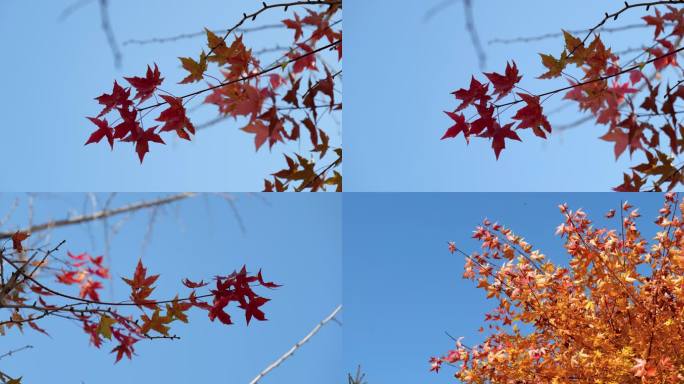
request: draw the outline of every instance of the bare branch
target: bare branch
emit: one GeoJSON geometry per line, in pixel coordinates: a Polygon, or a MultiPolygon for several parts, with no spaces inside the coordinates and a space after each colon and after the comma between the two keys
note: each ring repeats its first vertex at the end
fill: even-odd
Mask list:
{"type": "Polygon", "coordinates": [[[85,6],[94,1],[95,0],[78,0],[73,3],[65,8],[61,13],[57,20],[61,22],[65,20],[78,10],[85,6]]]}
{"type": "MultiPolygon", "coordinates": [[[[206,31],[200,31],[202,32],[186,33],[168,37],[144,39],[131,39],[127,40],[122,43],[123,46],[130,45],[137,45],[158,44],[179,41],[177,40],[188,39],[199,37],[206,36],[206,31]]],[[[285,28],[284,24],[281,23],[277,24],[268,24],[256,27],[238,28],[234,31],[240,33],[244,33],[260,31],[272,29],[276,29],[285,28]]],[[[229,29],[220,29],[211,31],[215,33],[226,33],[229,29]]]]}
{"type": "MultiPolygon", "coordinates": [[[[55,220],[40,224],[26,227],[19,230],[23,232],[33,233],[50,229],[57,227],[73,225],[100,219],[138,210],[168,204],[180,200],[196,196],[196,193],[187,192],[172,195],[154,200],[138,202],[113,209],[107,209],[89,214],[79,215],[64,219],[59,220],[55,220]]],[[[16,231],[4,231],[0,233],[0,239],[6,239],[11,237],[16,231]]]]}
{"type": "Polygon", "coordinates": [[[122,55],[119,49],[111,24],[108,9],[108,0],[99,0],[100,8],[101,22],[101,26],[104,32],[113,55],[114,61],[115,66],[118,70],[121,66],[122,55]]]}
{"type": "Polygon", "coordinates": [[[298,342],[289,350],[270,365],[256,376],[249,384],[255,384],[267,374],[271,371],[276,368],[295,353],[300,347],[311,339],[320,329],[334,318],[342,308],[342,305],[339,305],[335,310],[318,324],[302,339],[298,342]]]}

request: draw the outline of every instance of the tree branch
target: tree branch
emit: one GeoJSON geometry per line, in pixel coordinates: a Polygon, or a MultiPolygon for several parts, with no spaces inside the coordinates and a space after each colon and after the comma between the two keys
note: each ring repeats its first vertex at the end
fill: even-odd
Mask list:
{"type": "Polygon", "coordinates": [[[342,308],[342,305],[339,305],[335,310],[312,329],[304,338],[299,341],[289,350],[256,376],[249,384],[255,384],[271,371],[276,368],[287,359],[293,355],[301,346],[307,342],[325,325],[335,317],[342,308]]]}
{"type": "MultiPolygon", "coordinates": [[[[112,209],[107,209],[83,215],[79,215],[64,219],[50,221],[45,223],[29,226],[21,229],[18,231],[32,233],[59,227],[73,225],[117,215],[124,213],[166,204],[196,196],[196,193],[184,192],[153,200],[139,202],[112,209]]],[[[0,239],[9,239],[17,230],[0,232],[0,239]]]]}

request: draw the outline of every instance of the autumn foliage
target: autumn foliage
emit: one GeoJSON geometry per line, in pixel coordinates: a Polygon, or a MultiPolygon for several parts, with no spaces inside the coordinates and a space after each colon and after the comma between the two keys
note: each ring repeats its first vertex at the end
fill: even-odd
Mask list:
{"type": "Polygon", "coordinates": [[[114,81],[111,93],[105,93],[95,99],[102,108],[96,117],[88,117],[95,127],[85,145],[104,141],[113,149],[115,142],[133,143],[141,164],[150,149],[150,143],[165,144],[165,137],[175,134],[183,140],[192,140],[197,130],[189,116],[187,103],[198,96],[204,97],[203,103],[214,106],[221,117],[244,121],[241,130],[254,136],[254,144],[257,151],[266,144],[270,150],[281,143],[309,141],[308,153],[284,154],[286,167],[273,173],[264,183],[264,191],[317,191],[332,188],[336,191],[342,191],[342,176],[339,170],[342,160],[342,148],[331,147],[329,134],[321,125],[321,117],[326,114],[340,113],[342,106],[336,89],[341,79],[341,71],[334,68],[342,61],[341,1],[321,0],[317,1],[296,1],[268,4],[264,2],[258,11],[242,15],[241,19],[221,36],[206,28],[206,47],[195,56],[178,58],[187,76],[176,81],[188,90],[181,96],[171,94],[162,86],[165,80],[156,64],[148,66],[144,76],[125,77],[126,87],[114,81]],[[284,54],[271,62],[262,63],[237,30],[245,23],[254,21],[263,12],[281,9],[291,16],[282,20],[282,26],[290,37],[284,54]],[[145,126],[144,118],[159,107],[164,109],[145,126]],[[320,55],[331,51],[333,55],[324,61],[320,55]],[[191,87],[196,83],[204,83],[204,87],[199,89],[191,87]]]}
{"type": "Polygon", "coordinates": [[[102,301],[100,293],[111,277],[102,256],[93,256],[86,253],[75,254],[68,251],[65,258],[58,255],[62,243],[49,250],[26,249],[22,242],[29,237],[29,233],[17,232],[12,238],[12,249],[0,249],[0,255],[5,271],[12,268],[7,278],[4,274],[0,298],[1,306],[10,311],[7,319],[0,322],[0,334],[16,330],[23,331],[27,327],[47,335],[49,331],[44,323],[48,320],[58,318],[70,320],[80,324],[91,345],[98,348],[108,343],[117,363],[124,357],[131,359],[135,353],[135,345],[142,340],[165,339],[179,339],[172,331],[178,324],[190,322],[188,314],[192,309],[204,312],[210,321],[217,321],[227,326],[234,323],[230,312],[241,311],[247,324],[254,320],[263,321],[267,319],[262,307],[270,300],[255,292],[260,288],[274,289],[280,286],[272,282],[265,281],[260,270],[255,274],[249,273],[245,267],[227,274],[215,276],[212,281],[193,281],[185,278],[182,282],[186,289],[182,294],[160,299],[154,293],[161,276],[149,273],[140,259],[132,275],[121,279],[131,288],[127,300],[111,302],[102,301]]]}
{"type": "Polygon", "coordinates": [[[616,160],[628,150],[630,155],[639,154],[643,161],[623,175],[623,182],[614,190],[629,191],[671,189],[684,182],[683,165],[677,163],[677,157],[684,148],[684,126],[678,119],[677,101],[684,98],[684,86],[680,80],[681,67],[677,60],[684,34],[684,11],[681,1],[651,1],[632,4],[625,2],[623,8],[611,14],[607,13],[601,22],[591,28],[585,36],[577,36],[563,30],[564,44],[559,54],[540,54],[541,63],[547,70],[537,78],[550,80],[563,78],[567,85],[548,91],[535,93],[524,90],[524,76],[520,74],[515,62],[508,63],[502,73],[484,73],[485,81],[472,77],[470,85],[452,92],[458,104],[454,110],[445,112],[453,122],[441,139],[454,138],[461,135],[468,141],[474,137],[489,140],[497,160],[509,140],[522,141],[523,131],[531,130],[533,135],[545,140],[552,131],[552,126],[542,104],[556,93],[575,103],[580,111],[592,115],[596,124],[607,128],[600,139],[613,143],[616,160]],[[621,14],[634,10],[651,12],[642,17],[643,26],[652,29],[652,43],[640,49],[640,53],[631,59],[623,59],[608,46],[600,36],[600,29],[605,25],[616,22],[621,14]]]}
{"type": "Polygon", "coordinates": [[[466,255],[454,242],[449,244],[450,253],[460,252],[465,258],[463,277],[476,283],[498,306],[485,316],[484,341],[476,345],[468,345],[458,338],[454,348],[443,356],[431,358],[431,369],[438,372],[446,364],[455,366],[455,378],[467,383],[676,383],[684,381],[684,357],[681,353],[684,340],[684,202],[669,192],[655,222],[659,230],[650,241],[638,230],[639,212],[626,202],[617,210],[610,210],[605,216],[616,221],[617,229],[596,227],[581,209],[573,211],[564,204],[559,206],[564,219],[555,232],[563,239],[569,258],[567,266],[549,260],[546,255],[510,229],[487,220],[474,231],[473,237],[481,243],[481,251],[466,255]]]}

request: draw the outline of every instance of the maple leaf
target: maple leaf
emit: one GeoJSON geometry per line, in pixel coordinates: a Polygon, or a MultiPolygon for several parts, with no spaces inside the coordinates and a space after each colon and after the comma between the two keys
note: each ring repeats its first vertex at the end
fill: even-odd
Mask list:
{"type": "Polygon", "coordinates": [[[228,325],[233,324],[231,318],[231,317],[228,313],[223,310],[228,304],[230,300],[226,297],[215,298],[213,305],[210,309],[208,314],[208,318],[213,321],[217,318],[224,324],[228,325]]]}
{"type": "Polygon", "coordinates": [[[542,64],[549,70],[537,78],[542,79],[548,79],[557,77],[561,76],[561,75],[567,64],[567,55],[564,51],[561,55],[561,59],[556,59],[555,57],[549,54],[539,54],[542,60],[542,64]]]}
{"type": "Polygon", "coordinates": [[[292,60],[296,60],[293,65],[293,71],[295,74],[300,73],[307,69],[313,71],[317,71],[316,62],[316,55],[311,53],[313,52],[313,48],[305,43],[298,43],[296,46],[304,52],[292,52],[287,55],[292,60]]]}
{"type": "Polygon", "coordinates": [[[669,66],[678,66],[677,59],[677,55],[673,53],[675,49],[672,43],[665,39],[661,39],[657,42],[668,50],[665,53],[660,47],[648,48],[647,51],[656,59],[652,62],[654,66],[657,71],[661,71],[669,66]]]}
{"type": "Polygon", "coordinates": [[[93,143],[97,143],[102,140],[102,138],[106,137],[109,144],[112,149],[113,149],[114,134],[113,129],[109,127],[108,123],[106,119],[100,119],[91,117],[87,117],[91,122],[95,124],[98,128],[95,132],[92,133],[84,145],[87,145],[93,143]]]}
{"type": "Polygon", "coordinates": [[[106,114],[113,109],[117,107],[120,107],[125,109],[132,105],[132,102],[129,100],[130,96],[130,88],[124,88],[119,85],[115,79],[112,92],[113,93],[109,94],[104,93],[94,99],[98,101],[98,103],[104,106],[103,110],[99,113],[98,118],[106,114]]]}
{"type": "Polygon", "coordinates": [[[282,140],[282,136],[280,135],[280,131],[282,128],[282,124],[274,129],[270,127],[265,125],[261,120],[254,120],[246,126],[240,129],[246,132],[255,134],[255,146],[257,151],[265,143],[268,138],[269,142],[269,147],[271,147],[277,142],[282,140]]]}
{"type": "Polygon", "coordinates": [[[137,135],[142,129],[139,121],[137,117],[138,112],[136,108],[124,109],[119,108],[118,110],[122,121],[112,128],[114,129],[113,137],[115,139],[121,139],[124,141],[134,141],[137,135]]]}
{"type": "Polygon", "coordinates": [[[76,277],[76,274],[80,272],[76,271],[62,271],[62,273],[58,275],[57,276],[57,282],[67,285],[76,284],[80,283],[82,280],[82,278],[76,277]]]}
{"type": "Polygon", "coordinates": [[[447,138],[454,138],[460,133],[462,133],[467,143],[469,140],[469,128],[470,124],[466,122],[463,114],[457,114],[453,112],[443,111],[456,123],[445,132],[441,139],[443,140],[447,138]]]}
{"type": "Polygon", "coordinates": [[[157,65],[155,62],[153,71],[148,64],[146,75],[145,77],[124,77],[136,90],[136,95],[133,100],[138,99],[140,104],[141,103],[153,95],[157,88],[163,83],[164,78],[160,77],[160,73],[157,65]]]}
{"type": "Polygon", "coordinates": [[[323,79],[318,80],[314,86],[310,86],[305,95],[303,101],[304,106],[311,108],[314,115],[314,119],[316,119],[316,112],[317,108],[315,98],[319,92],[324,94],[328,96],[330,101],[329,106],[330,104],[331,109],[335,103],[334,90],[334,79],[332,75],[325,67],[326,77],[323,79]]]}
{"type": "Polygon", "coordinates": [[[494,113],[495,109],[493,105],[484,106],[482,105],[478,105],[477,108],[479,115],[478,119],[477,119],[470,124],[470,129],[469,133],[472,135],[482,135],[486,136],[494,130],[499,125],[494,117],[494,113]]]}
{"type": "Polygon", "coordinates": [[[297,13],[295,11],[294,16],[294,20],[288,19],[282,20],[282,23],[289,29],[293,29],[295,32],[294,40],[295,42],[299,40],[303,34],[302,25],[302,23],[297,13]]]}
{"type": "Polygon", "coordinates": [[[468,89],[460,89],[452,92],[456,99],[463,101],[456,109],[454,112],[460,111],[472,104],[476,101],[480,101],[481,104],[485,104],[488,99],[491,98],[487,95],[488,89],[488,84],[483,84],[481,83],[473,77],[471,77],[471,81],[468,89]]]}
{"type": "Polygon", "coordinates": [[[510,129],[514,123],[510,123],[501,127],[496,124],[496,127],[491,134],[492,142],[492,147],[495,153],[496,158],[498,159],[501,151],[505,148],[505,140],[506,138],[514,140],[521,141],[517,133],[510,129]]]}
{"type": "Polygon", "coordinates": [[[261,270],[259,270],[257,274],[257,279],[261,286],[268,288],[276,288],[282,286],[273,282],[268,282],[264,281],[261,270]]]}
{"type": "Polygon", "coordinates": [[[13,245],[13,249],[18,252],[23,252],[24,248],[23,249],[22,241],[26,240],[30,235],[28,232],[21,231],[17,231],[11,237],[13,245]]]}
{"type": "Polygon", "coordinates": [[[118,322],[114,319],[105,315],[101,315],[99,324],[97,326],[97,333],[110,340],[112,336],[112,326],[118,322]]]}
{"type": "Polygon", "coordinates": [[[164,123],[160,130],[163,131],[175,131],[179,137],[187,140],[191,140],[189,134],[195,134],[195,128],[186,115],[186,111],[183,105],[183,99],[167,95],[160,95],[168,104],[168,108],[161,112],[160,116],[155,120],[164,123]]]}
{"type": "Polygon", "coordinates": [[[665,20],[661,16],[661,14],[657,7],[655,10],[655,16],[648,15],[641,18],[646,22],[647,25],[651,25],[655,27],[654,34],[654,39],[657,39],[659,35],[663,32],[665,20]]]}
{"type": "Polygon", "coordinates": [[[97,290],[103,288],[103,286],[100,282],[89,279],[84,283],[82,285],[79,293],[79,297],[84,298],[88,297],[92,300],[96,302],[100,300],[97,290]]]}
{"type": "Polygon", "coordinates": [[[179,84],[183,84],[196,82],[202,80],[207,69],[207,57],[204,51],[201,52],[199,63],[190,57],[179,57],[183,68],[189,72],[189,75],[182,80],[179,84]]]}
{"type": "Polygon", "coordinates": [[[204,281],[197,282],[194,282],[186,278],[182,282],[185,286],[192,289],[206,286],[209,283],[205,283],[204,281]]]}
{"type": "Polygon", "coordinates": [[[504,97],[510,93],[517,83],[521,80],[522,76],[519,76],[518,70],[514,61],[513,60],[512,65],[508,62],[505,70],[505,74],[503,75],[493,72],[483,74],[490,80],[494,87],[494,93],[499,95],[497,99],[498,100],[504,97]]]}
{"type": "Polygon", "coordinates": [[[551,127],[545,115],[544,116],[539,97],[532,95],[521,93],[517,93],[527,105],[517,111],[517,112],[511,119],[520,120],[520,122],[516,129],[525,128],[532,128],[535,135],[545,139],[546,137],[544,130],[551,134],[551,127]]]}
{"type": "Polygon", "coordinates": [[[295,106],[295,107],[299,107],[298,95],[297,94],[298,91],[300,86],[301,78],[300,78],[293,82],[291,80],[292,86],[292,87],[285,95],[282,99],[284,101],[295,106]]]}
{"type": "Polygon", "coordinates": [[[140,163],[142,164],[145,154],[149,152],[149,143],[150,141],[162,144],[165,144],[159,135],[155,133],[156,126],[148,129],[144,131],[136,138],[136,142],[135,149],[139,157],[140,163]]]}
{"type": "Polygon", "coordinates": [[[633,372],[635,377],[652,377],[656,376],[656,371],[657,373],[656,367],[650,364],[644,359],[636,358],[636,364],[632,367],[630,371],[633,372]]]}
{"type": "Polygon", "coordinates": [[[617,160],[627,148],[627,143],[628,141],[627,136],[621,129],[617,128],[609,131],[604,135],[599,138],[602,140],[609,141],[615,143],[615,147],[613,149],[615,153],[615,159],[617,160]]]}
{"type": "Polygon", "coordinates": [[[160,316],[160,309],[156,308],[153,313],[151,318],[146,315],[142,315],[141,318],[143,324],[140,331],[144,334],[146,334],[151,330],[153,330],[164,336],[168,336],[168,332],[171,328],[166,325],[172,321],[172,318],[168,316],[160,316]]]}
{"type": "Polygon", "coordinates": [[[117,354],[115,363],[118,363],[124,355],[130,359],[131,359],[134,352],[134,344],[139,341],[139,340],[130,335],[125,335],[118,331],[112,333],[119,343],[119,345],[113,349],[112,349],[111,353],[117,352],[117,354]]]}
{"type": "Polygon", "coordinates": [[[245,310],[245,315],[248,326],[252,317],[260,321],[266,321],[265,314],[259,308],[270,300],[262,297],[255,297],[246,302],[240,303],[239,307],[245,310]]]}
{"type": "Polygon", "coordinates": [[[130,297],[133,302],[139,306],[144,306],[151,309],[156,309],[157,305],[147,299],[156,288],[151,287],[159,277],[158,275],[147,276],[147,269],[143,266],[141,258],[137,265],[132,279],[122,278],[122,280],[131,287],[131,293],[130,297]]]}
{"type": "Polygon", "coordinates": [[[188,324],[188,319],[184,312],[188,310],[192,307],[192,304],[179,301],[177,294],[171,305],[167,304],[166,307],[167,312],[166,317],[169,318],[174,318],[188,324]]]}

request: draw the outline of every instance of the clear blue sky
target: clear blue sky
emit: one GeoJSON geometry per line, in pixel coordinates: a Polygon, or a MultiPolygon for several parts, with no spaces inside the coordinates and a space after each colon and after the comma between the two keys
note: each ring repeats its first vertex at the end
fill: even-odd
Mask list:
{"type": "MultiPolygon", "coordinates": [[[[481,73],[465,25],[462,2],[458,0],[426,22],[422,19],[427,11],[441,0],[395,2],[388,0],[347,0],[345,4],[346,57],[345,124],[348,128],[345,135],[347,181],[345,187],[351,191],[606,191],[622,182],[622,171],[630,163],[627,155],[615,163],[612,144],[598,139],[607,129],[588,123],[542,141],[526,131],[522,134],[524,142],[509,144],[497,163],[488,140],[474,139],[468,147],[461,136],[454,140],[439,141],[451,120],[441,111],[454,109],[458,104],[450,92],[468,85],[472,74],[481,73]]],[[[534,1],[474,0],[474,15],[481,40],[488,54],[487,71],[503,72],[507,60],[515,60],[523,76],[520,86],[532,91],[551,90],[568,83],[536,80],[543,70],[537,52],[559,54],[563,45],[561,38],[523,44],[487,45],[490,39],[516,37],[588,28],[600,21],[604,12],[623,8],[623,1],[534,1]]],[[[617,50],[638,46],[652,38],[652,31],[643,29],[602,36],[617,50]]],[[[575,104],[550,116],[552,124],[570,123],[578,118],[575,104]]],[[[644,10],[634,10],[621,17],[615,25],[636,23],[644,10]]],[[[543,105],[550,111],[561,104],[559,95],[543,105]]]]}
{"type": "MultiPolygon", "coordinates": [[[[15,334],[2,337],[2,352],[31,343],[35,348],[1,360],[0,369],[10,374],[24,375],[24,383],[117,383],[126,382],[209,383],[246,383],[303,337],[341,302],[341,196],[330,194],[307,196],[288,194],[262,198],[242,195],[236,203],[247,230],[243,235],[228,204],[219,197],[197,197],[166,208],[158,214],[151,241],[143,256],[148,272],[161,274],[156,295],[164,296],[187,291],[180,283],[182,278],[210,278],[216,274],[225,274],[245,264],[252,270],[263,268],[264,277],[285,285],[277,290],[263,292],[271,301],[264,306],[269,321],[252,323],[245,328],[244,317],[235,311],[236,324],[228,327],[208,320],[204,311],[192,311],[189,325],[179,324],[173,330],[182,340],[139,341],[136,350],[138,356],[131,361],[125,359],[114,366],[114,356],[108,352],[113,346],[106,345],[99,350],[89,346],[88,337],[77,325],[63,319],[50,319],[40,324],[51,333],[51,339],[28,329],[23,336],[15,334]]],[[[335,383],[342,377],[341,365],[342,331],[340,326],[331,322],[292,357],[261,381],[265,383],[335,383]]],[[[111,259],[114,290],[104,289],[102,299],[125,299],[129,292],[119,277],[132,275],[150,219],[148,213],[138,213],[127,221],[112,242],[111,259]]],[[[63,250],[101,254],[102,250],[102,224],[92,224],[90,233],[86,225],[54,230],[52,240],[67,239],[63,250]]],[[[84,203],[83,195],[40,195],[36,198],[34,223],[63,216],[70,210],[82,211],[84,203]]],[[[22,204],[4,230],[27,224],[26,205],[22,204]]],[[[114,206],[158,195],[117,195],[114,206]]],[[[14,199],[14,195],[2,195],[0,199],[0,217],[4,216],[14,199]]],[[[119,221],[119,217],[110,220],[110,226],[119,221]]]]}
{"type": "MultiPolygon", "coordinates": [[[[282,147],[269,154],[267,146],[255,153],[254,136],[238,129],[241,125],[231,119],[199,132],[191,143],[166,135],[167,146],[151,143],[151,150],[141,167],[132,146],[125,143],[116,146],[113,154],[105,144],[83,146],[94,126],[84,117],[98,115],[99,107],[93,98],[111,90],[114,78],[123,83],[122,76],[143,75],[147,65],[156,62],[165,78],[164,89],[175,94],[184,94],[204,87],[198,83],[188,86],[176,85],[185,75],[177,56],[196,56],[206,44],[205,38],[200,37],[162,44],[121,46],[123,65],[120,70],[115,70],[111,52],[101,28],[98,1],[92,0],[64,21],[58,20],[63,10],[77,1],[34,1],[8,0],[0,2],[0,32],[6,58],[0,65],[4,77],[0,101],[3,106],[3,151],[0,158],[5,164],[17,164],[4,170],[0,191],[164,191],[168,190],[235,191],[262,191],[264,177],[284,167],[282,147]]],[[[165,37],[211,29],[227,28],[239,20],[243,12],[250,12],[261,7],[261,0],[235,1],[208,0],[199,2],[152,0],[148,1],[110,0],[111,22],[120,46],[125,40],[165,37]]],[[[287,44],[292,35],[279,29],[248,33],[244,41],[256,50],[287,44]]],[[[207,105],[192,112],[190,117],[197,125],[217,117],[216,107],[207,105]]],[[[248,26],[277,23],[286,16],[280,9],[264,14],[248,26]]],[[[327,118],[324,123],[331,138],[331,145],[338,146],[341,140],[341,126],[327,118]]],[[[288,153],[299,150],[296,142],[286,148],[288,153]]],[[[263,57],[264,65],[275,56],[268,54],[263,57]]],[[[196,99],[190,105],[197,105],[201,99],[196,99]]]]}
{"type": "Polygon", "coordinates": [[[453,241],[467,253],[477,250],[480,244],[471,238],[472,232],[486,217],[507,226],[546,254],[552,261],[564,263],[568,260],[561,239],[554,234],[556,226],[564,221],[556,205],[567,202],[572,209],[584,208],[597,225],[608,225],[612,228],[620,221],[609,221],[602,216],[609,210],[619,207],[621,200],[627,200],[638,208],[643,217],[637,221],[644,236],[650,240],[657,230],[653,222],[664,200],[660,194],[618,194],[612,193],[540,194],[466,194],[414,193],[410,194],[345,194],[343,216],[345,334],[344,345],[344,364],[348,371],[361,364],[366,372],[369,383],[456,383],[448,366],[438,376],[429,371],[428,358],[452,349],[453,343],[445,331],[456,337],[465,336],[464,343],[474,344],[481,340],[477,331],[483,322],[484,314],[497,305],[470,281],[462,279],[464,261],[462,256],[448,254],[447,241],[453,241]]]}

